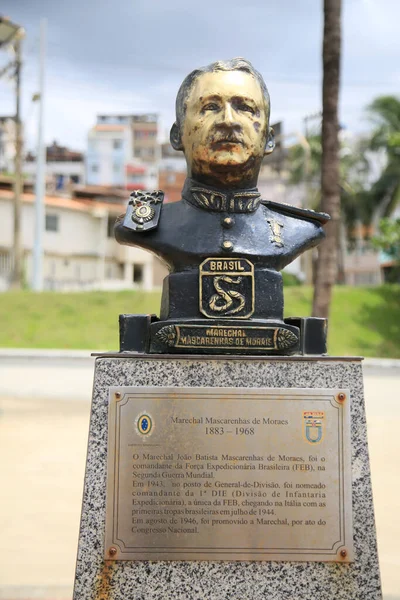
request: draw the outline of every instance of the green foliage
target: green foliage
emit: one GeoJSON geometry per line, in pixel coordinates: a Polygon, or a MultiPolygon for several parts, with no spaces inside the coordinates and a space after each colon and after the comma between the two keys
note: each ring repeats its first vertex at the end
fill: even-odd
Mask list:
{"type": "Polygon", "coordinates": [[[383,219],[380,223],[380,233],[372,239],[372,243],[376,248],[381,250],[395,261],[400,262],[400,219],[393,220],[389,219],[383,219]]]}
{"type": "Polygon", "coordinates": [[[387,282],[396,283],[400,282],[400,219],[395,220],[389,219],[384,219],[380,221],[379,234],[371,240],[374,247],[384,252],[387,256],[393,260],[393,265],[385,268],[385,279],[387,282]]]}
{"type": "Polygon", "coordinates": [[[300,138],[300,143],[290,147],[288,153],[289,175],[289,180],[291,184],[296,185],[302,183],[306,184],[307,188],[306,192],[307,196],[306,201],[309,208],[317,209],[320,203],[320,178],[322,151],[321,138],[320,134],[312,134],[312,135],[300,138]]]}
{"type": "Polygon", "coordinates": [[[393,96],[382,96],[376,98],[366,109],[370,120],[374,125],[374,129],[370,141],[370,148],[373,150],[379,150],[381,149],[388,150],[396,154],[396,148],[399,148],[400,114],[400,100],[393,96]]]}
{"type": "MultiPolygon", "coordinates": [[[[355,148],[350,148],[345,142],[341,142],[340,155],[340,166],[341,208],[345,224],[350,231],[358,220],[365,221],[363,207],[365,200],[363,195],[366,176],[369,166],[365,153],[366,142],[362,139],[355,148]]],[[[321,172],[322,148],[321,135],[316,132],[306,138],[301,138],[301,143],[291,147],[288,155],[290,179],[290,183],[294,184],[305,183],[308,207],[318,210],[321,200],[320,176],[321,172]]]]}
{"type": "Polygon", "coordinates": [[[367,114],[374,125],[374,129],[369,141],[369,149],[375,151],[384,151],[387,158],[387,163],[378,179],[374,182],[366,199],[372,212],[378,209],[383,217],[390,216],[400,199],[400,100],[393,96],[383,96],[375,99],[367,108],[367,114]]]}
{"type": "MultiPolygon", "coordinates": [[[[342,215],[349,232],[353,229],[357,220],[369,226],[380,215],[384,217],[390,216],[400,201],[400,100],[394,96],[382,96],[375,99],[366,109],[369,118],[373,125],[372,134],[367,138],[363,139],[354,147],[350,147],[342,140],[340,151],[340,178],[342,215]],[[371,183],[369,175],[373,171],[372,167],[378,152],[386,156],[386,165],[375,181],[371,183]]],[[[290,180],[292,184],[304,183],[307,188],[307,200],[309,208],[318,208],[320,201],[320,177],[322,150],[320,132],[315,132],[306,138],[301,138],[300,143],[290,148],[288,153],[290,180]]]]}
{"type": "MultiPolygon", "coordinates": [[[[4,315],[0,337],[0,347],[118,350],[118,314],[123,313],[159,313],[160,293],[130,292],[115,292],[62,293],[50,292],[39,294],[31,292],[9,292],[0,294],[0,312],[4,315]]],[[[400,285],[388,285],[374,288],[352,288],[338,285],[334,291],[332,310],[329,326],[328,348],[331,355],[358,355],[400,358],[400,285]]],[[[295,286],[285,288],[285,316],[309,316],[311,312],[312,288],[307,286],[295,286]]]]}

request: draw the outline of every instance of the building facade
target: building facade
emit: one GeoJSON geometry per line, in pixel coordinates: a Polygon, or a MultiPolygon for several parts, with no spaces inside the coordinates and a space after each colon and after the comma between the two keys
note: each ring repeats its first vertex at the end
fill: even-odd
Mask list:
{"type": "Polygon", "coordinates": [[[96,125],[89,131],[86,164],[86,180],[89,185],[97,185],[121,187],[125,189],[156,189],[158,184],[157,159],[157,134],[158,130],[157,115],[98,115],[96,125]]]}
{"type": "MultiPolygon", "coordinates": [[[[125,203],[111,203],[80,199],[74,199],[55,196],[45,196],[45,224],[43,238],[43,269],[44,289],[50,290],[129,289],[153,290],[160,287],[167,270],[154,255],[141,249],[118,245],[114,238],[113,228],[116,217],[125,211],[125,203]]],[[[13,220],[13,192],[9,190],[0,190],[0,289],[4,290],[8,288],[12,267],[13,220]]],[[[29,285],[33,277],[34,213],[34,195],[30,193],[23,193],[22,230],[25,281],[29,285]]]]}
{"type": "Polygon", "coordinates": [[[159,147],[157,139],[158,135],[158,118],[157,114],[149,113],[148,114],[138,115],[133,115],[130,117],[131,121],[131,126],[133,141],[133,154],[135,159],[148,164],[155,164],[159,159],[159,147]]]}
{"type": "MultiPolygon", "coordinates": [[[[55,140],[54,143],[46,148],[46,161],[45,165],[46,183],[46,189],[48,193],[61,192],[69,192],[74,185],[85,185],[85,165],[83,153],[71,150],[66,147],[58,145],[55,140]]],[[[24,173],[30,180],[35,181],[37,165],[36,162],[36,156],[29,152],[26,157],[23,169],[24,173]]]]}
{"type": "Polygon", "coordinates": [[[175,202],[180,200],[183,186],[186,178],[187,170],[186,161],[182,153],[174,150],[169,142],[161,145],[161,157],[159,165],[159,188],[163,191],[165,196],[164,202],[175,202]]]}

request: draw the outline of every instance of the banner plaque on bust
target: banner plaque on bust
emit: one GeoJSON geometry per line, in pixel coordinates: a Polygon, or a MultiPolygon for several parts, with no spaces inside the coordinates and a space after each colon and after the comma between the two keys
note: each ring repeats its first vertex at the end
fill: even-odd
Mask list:
{"type": "Polygon", "coordinates": [[[199,285],[200,293],[199,307],[201,313],[210,318],[229,318],[248,319],[254,312],[254,266],[249,260],[241,258],[234,259],[208,258],[199,267],[200,277],[199,285]]]}
{"type": "Polygon", "coordinates": [[[266,560],[350,562],[354,560],[352,538],[349,397],[348,390],[326,389],[184,388],[156,388],[121,387],[110,389],[105,559],[122,560],[266,560]]]}

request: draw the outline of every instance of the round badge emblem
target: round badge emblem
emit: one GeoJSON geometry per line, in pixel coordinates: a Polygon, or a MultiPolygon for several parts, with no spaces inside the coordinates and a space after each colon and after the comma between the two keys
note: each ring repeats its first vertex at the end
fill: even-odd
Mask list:
{"type": "Polygon", "coordinates": [[[150,434],[152,432],[153,426],[153,422],[151,416],[145,413],[140,415],[136,421],[137,430],[139,434],[146,436],[150,434]]]}
{"type": "Polygon", "coordinates": [[[151,220],[154,216],[155,215],[155,211],[152,207],[147,204],[143,204],[141,205],[136,207],[133,212],[132,217],[133,220],[140,223],[147,222],[151,220]]]}

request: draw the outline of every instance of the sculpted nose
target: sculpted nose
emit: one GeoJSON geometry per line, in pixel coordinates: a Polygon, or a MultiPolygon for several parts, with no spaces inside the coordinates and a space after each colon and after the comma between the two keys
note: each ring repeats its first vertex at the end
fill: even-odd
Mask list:
{"type": "Polygon", "coordinates": [[[234,123],[234,116],[232,107],[230,103],[226,103],[224,108],[223,115],[223,122],[230,125],[234,123]]]}
{"type": "Polygon", "coordinates": [[[223,106],[223,110],[219,114],[219,120],[216,124],[218,128],[225,129],[234,130],[238,132],[242,129],[241,123],[237,121],[236,116],[231,104],[228,102],[223,106]]]}

